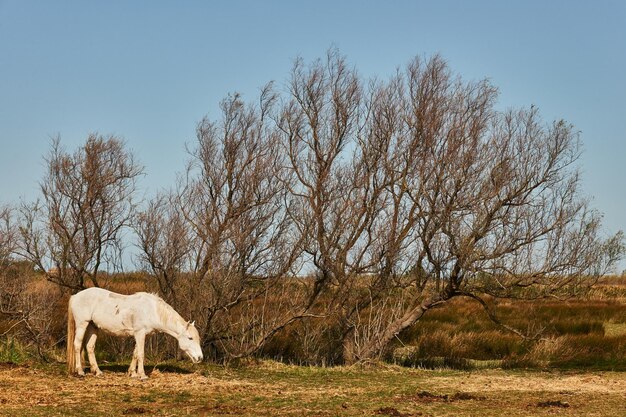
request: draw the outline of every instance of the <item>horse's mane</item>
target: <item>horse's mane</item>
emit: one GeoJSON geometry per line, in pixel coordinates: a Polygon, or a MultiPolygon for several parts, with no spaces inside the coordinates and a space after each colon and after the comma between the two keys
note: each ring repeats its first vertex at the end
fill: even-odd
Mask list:
{"type": "Polygon", "coordinates": [[[144,293],[146,294],[153,297],[158,301],[159,301],[163,302],[167,304],[158,294],[154,292],[149,292],[151,293],[144,293]]]}
{"type": "Polygon", "coordinates": [[[173,321],[180,322],[184,322],[184,320],[176,310],[172,307],[159,296],[153,293],[149,293],[148,295],[152,296],[156,302],[157,313],[160,319],[163,324],[172,323],[173,321]]]}

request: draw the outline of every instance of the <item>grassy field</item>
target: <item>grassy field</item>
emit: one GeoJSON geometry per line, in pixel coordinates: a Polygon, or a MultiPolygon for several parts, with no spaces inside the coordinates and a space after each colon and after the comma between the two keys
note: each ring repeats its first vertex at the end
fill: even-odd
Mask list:
{"type": "Polygon", "coordinates": [[[162,365],[152,369],[149,381],[142,382],[126,377],[123,366],[104,366],[104,377],[88,376],[82,379],[66,376],[63,365],[35,366],[0,365],[0,416],[106,416],[129,415],[183,416],[278,416],[359,416],[366,415],[399,416],[523,416],[535,415],[594,416],[626,416],[626,374],[613,372],[587,372],[559,371],[549,372],[493,369],[476,371],[423,370],[384,365],[324,368],[291,366],[268,361],[238,367],[177,365],[162,365]]]}
{"type": "MultiPolygon", "coordinates": [[[[122,416],[126,415],[167,416],[468,416],[626,416],[626,283],[621,280],[597,288],[587,296],[565,301],[503,301],[498,307],[500,317],[507,323],[523,330],[542,329],[542,340],[529,341],[502,330],[492,323],[477,304],[463,299],[455,300],[444,307],[432,310],[419,322],[402,334],[385,362],[370,366],[316,367],[290,365],[269,360],[261,360],[240,366],[192,365],[186,361],[153,365],[163,358],[147,349],[150,380],[143,382],[128,378],[123,354],[112,355],[106,340],[99,344],[98,356],[105,374],[101,379],[91,376],[85,378],[67,377],[63,363],[43,364],[18,342],[12,339],[0,340],[0,416],[122,416]],[[123,362],[119,364],[106,364],[106,360],[123,362]]],[[[282,359],[287,363],[302,363],[298,354],[298,342],[288,332],[277,339],[275,352],[268,350],[265,357],[282,359]]],[[[49,360],[64,360],[59,349],[50,351],[49,360]]]]}
{"type": "Polygon", "coordinates": [[[528,334],[540,330],[537,340],[526,340],[495,325],[476,303],[461,299],[455,300],[445,307],[428,312],[422,319],[400,336],[404,347],[396,351],[395,362],[406,366],[429,367],[432,362],[436,367],[444,358],[446,365],[453,367],[471,367],[473,362],[492,362],[506,368],[573,369],[626,371],[626,303],[624,299],[594,297],[587,299],[574,299],[566,301],[556,301],[544,300],[532,302],[520,301],[504,301],[498,310],[503,322],[528,334]]]}

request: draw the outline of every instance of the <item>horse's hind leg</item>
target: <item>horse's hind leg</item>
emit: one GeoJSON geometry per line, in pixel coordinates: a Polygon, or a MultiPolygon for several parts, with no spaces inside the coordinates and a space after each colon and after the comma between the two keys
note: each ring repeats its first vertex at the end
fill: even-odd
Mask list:
{"type": "Polygon", "coordinates": [[[77,374],[80,376],[85,376],[81,361],[81,354],[84,337],[89,324],[88,320],[84,322],[76,323],[76,327],[74,341],[74,348],[76,353],[75,358],[75,363],[77,374]]]}
{"type": "Polygon", "coordinates": [[[97,337],[97,328],[91,323],[87,328],[85,335],[85,339],[87,340],[86,346],[86,350],[87,350],[91,373],[97,376],[102,376],[102,372],[99,368],[96,361],[95,352],[95,348],[97,337]]]}

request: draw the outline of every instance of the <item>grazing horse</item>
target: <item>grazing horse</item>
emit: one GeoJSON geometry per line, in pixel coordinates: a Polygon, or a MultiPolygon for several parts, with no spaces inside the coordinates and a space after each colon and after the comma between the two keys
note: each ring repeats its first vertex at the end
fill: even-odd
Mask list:
{"type": "Polygon", "coordinates": [[[134,336],[136,345],[128,373],[132,377],[147,379],[144,369],[144,344],[146,335],[156,331],[162,332],[175,337],[178,341],[180,349],[186,353],[194,363],[200,362],[203,356],[199,341],[199,334],[193,323],[185,321],[175,310],[159,297],[153,294],[141,292],[130,295],[123,295],[99,288],[88,288],[70,297],[68,308],[67,361],[69,374],[85,375],[81,362],[82,347],[85,340],[91,372],[98,376],[102,374],[96,362],[95,349],[97,334],[99,330],[118,336],[134,336]]]}

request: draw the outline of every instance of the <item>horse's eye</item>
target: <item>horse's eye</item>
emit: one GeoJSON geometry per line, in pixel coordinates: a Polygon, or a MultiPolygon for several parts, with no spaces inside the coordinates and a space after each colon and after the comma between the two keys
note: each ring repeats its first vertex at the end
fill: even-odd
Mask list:
{"type": "Polygon", "coordinates": [[[193,340],[193,338],[192,337],[188,337],[189,340],[193,340]]]}

